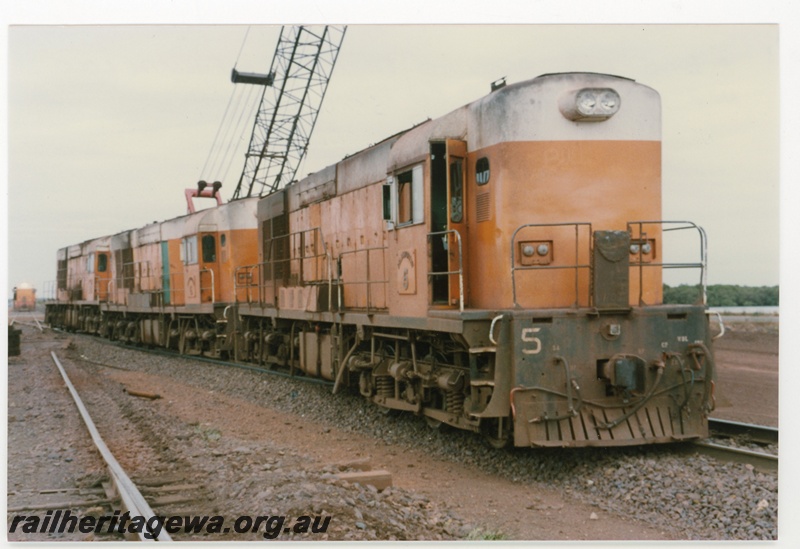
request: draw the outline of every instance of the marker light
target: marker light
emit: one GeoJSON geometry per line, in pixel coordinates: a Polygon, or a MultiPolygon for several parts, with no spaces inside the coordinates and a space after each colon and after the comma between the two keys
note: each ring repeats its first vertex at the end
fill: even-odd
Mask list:
{"type": "Polygon", "coordinates": [[[601,121],[606,120],[612,116],[619,110],[621,101],[619,95],[615,90],[608,88],[586,88],[572,91],[562,96],[559,102],[559,108],[561,112],[567,119],[575,121],[601,121]]]}

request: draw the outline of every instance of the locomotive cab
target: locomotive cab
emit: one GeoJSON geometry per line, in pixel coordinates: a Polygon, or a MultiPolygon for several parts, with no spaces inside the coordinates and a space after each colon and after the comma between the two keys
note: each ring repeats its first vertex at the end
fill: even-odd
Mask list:
{"type": "MultiPolygon", "coordinates": [[[[406,132],[392,145],[383,208],[389,234],[389,257],[396,257],[395,292],[389,313],[460,321],[467,357],[459,360],[469,371],[463,397],[466,421],[446,416],[448,390],[442,390],[441,409],[423,410],[425,415],[487,431],[496,444],[510,439],[520,446],[575,446],[661,442],[706,436],[706,416],[712,405],[714,371],[705,305],[662,306],[662,268],[677,267],[698,269],[703,287],[705,279],[705,233],[691,222],[661,222],[661,175],[660,98],[656,91],[626,78],[590,73],[565,73],[497,88],[483,99],[406,132]],[[699,240],[702,258],[692,262],[666,263],[664,234],[691,232],[699,240]],[[417,225],[426,224],[426,258],[419,258],[422,237],[417,225]],[[414,169],[424,175],[425,197],[415,185],[414,169]]],[[[430,371],[445,377],[457,374],[459,361],[454,356],[451,369],[440,363],[430,371]]]]}
{"type": "Polygon", "coordinates": [[[693,224],[661,222],[660,100],[657,93],[628,79],[594,74],[546,75],[530,86],[503,88],[484,99],[478,107],[484,117],[504,117],[485,138],[474,155],[469,252],[469,279],[493,282],[470,286],[468,302],[475,308],[500,310],[499,318],[508,319],[508,352],[496,351],[493,395],[481,417],[503,414],[508,403],[513,427],[506,434],[519,446],[569,446],[663,442],[706,436],[706,416],[711,407],[714,372],[704,305],[662,306],[662,267],[696,268],[705,279],[705,234],[693,224]],[[665,231],[694,231],[703,255],[698,261],[679,265],[666,263],[663,256],[665,231]]]}

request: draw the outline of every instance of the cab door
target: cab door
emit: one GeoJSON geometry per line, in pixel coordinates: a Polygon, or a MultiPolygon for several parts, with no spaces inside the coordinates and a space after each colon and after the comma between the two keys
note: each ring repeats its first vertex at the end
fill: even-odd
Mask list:
{"type": "Polygon", "coordinates": [[[95,255],[95,276],[96,284],[95,288],[97,299],[98,301],[103,302],[108,301],[109,295],[109,286],[111,278],[110,259],[110,251],[98,251],[95,255]]]}
{"type": "Polygon", "coordinates": [[[183,265],[183,279],[184,301],[185,305],[200,304],[201,295],[200,292],[200,268],[198,254],[198,234],[184,237],[181,241],[181,258],[183,265]]]}
{"type": "Polygon", "coordinates": [[[466,144],[463,140],[449,140],[431,142],[431,173],[430,228],[429,241],[430,305],[451,308],[460,306],[466,299],[466,274],[463,267],[467,264],[465,256],[467,231],[465,203],[466,199],[465,173],[466,169],[466,144]]]}
{"type": "Polygon", "coordinates": [[[467,264],[465,253],[467,249],[466,242],[467,234],[466,211],[465,205],[466,201],[466,142],[458,140],[447,140],[447,158],[448,222],[447,229],[455,232],[448,234],[448,270],[452,273],[462,273],[449,275],[449,301],[452,307],[466,301],[467,290],[466,286],[467,280],[465,268],[467,264]]]}
{"type": "Polygon", "coordinates": [[[163,304],[167,305],[171,304],[171,287],[170,268],[169,245],[168,241],[161,241],[162,275],[163,304]]]}
{"type": "Polygon", "coordinates": [[[200,247],[199,262],[199,277],[200,297],[201,303],[211,303],[217,301],[220,295],[219,254],[218,232],[215,229],[207,232],[202,232],[198,234],[200,247]]]}

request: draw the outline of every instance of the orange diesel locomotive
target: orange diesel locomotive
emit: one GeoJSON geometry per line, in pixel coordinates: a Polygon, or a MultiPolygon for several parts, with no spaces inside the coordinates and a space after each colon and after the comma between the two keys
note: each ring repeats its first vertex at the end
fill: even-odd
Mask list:
{"type": "Polygon", "coordinates": [[[654,90],[626,78],[590,73],[548,74],[519,84],[494,86],[491,94],[437,119],[422,123],[260,199],[243,199],[204,211],[59,251],[59,301],[48,306],[48,320],[55,325],[97,333],[109,337],[265,365],[334,381],[334,392],[348,386],[380,406],[424,416],[432,426],[446,425],[481,432],[496,446],[600,446],[666,442],[707,436],[707,414],[713,408],[714,366],[704,295],[693,305],[662,305],[662,269],[672,267],[695,268],[705,288],[705,234],[694,223],[661,221],[660,98],[654,90]],[[668,235],[689,233],[701,253],[697,261],[664,262],[664,248],[668,235]]]}
{"type": "Polygon", "coordinates": [[[24,282],[13,289],[13,311],[33,311],[36,307],[36,290],[29,284],[24,282]]]}

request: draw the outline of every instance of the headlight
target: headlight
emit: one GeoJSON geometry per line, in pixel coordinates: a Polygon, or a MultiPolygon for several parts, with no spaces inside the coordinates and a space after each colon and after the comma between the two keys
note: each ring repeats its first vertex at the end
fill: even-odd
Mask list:
{"type": "Polygon", "coordinates": [[[559,108],[561,112],[567,119],[575,121],[603,121],[614,115],[620,108],[620,96],[615,90],[608,88],[585,88],[567,93],[559,100],[559,108]]]}

